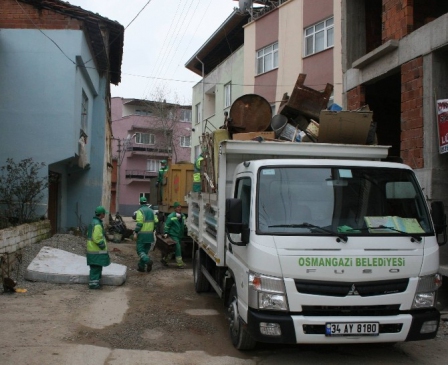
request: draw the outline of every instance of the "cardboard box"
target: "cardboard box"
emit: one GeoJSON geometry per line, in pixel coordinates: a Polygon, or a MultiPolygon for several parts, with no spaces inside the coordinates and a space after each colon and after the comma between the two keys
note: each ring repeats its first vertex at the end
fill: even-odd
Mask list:
{"type": "Polygon", "coordinates": [[[332,111],[321,111],[319,121],[319,130],[318,143],[325,143],[356,144],[365,145],[372,121],[373,113],[371,112],[347,111],[340,111],[336,112],[332,111]]]}
{"type": "Polygon", "coordinates": [[[261,136],[265,139],[274,139],[275,135],[274,131],[263,131],[261,132],[257,132],[241,133],[237,133],[233,134],[233,140],[252,140],[253,138],[261,136]]]}

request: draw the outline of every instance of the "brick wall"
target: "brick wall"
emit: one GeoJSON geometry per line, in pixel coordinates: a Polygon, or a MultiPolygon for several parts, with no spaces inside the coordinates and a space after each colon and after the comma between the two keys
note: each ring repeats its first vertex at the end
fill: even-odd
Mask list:
{"type": "Polygon", "coordinates": [[[360,108],[366,104],[365,93],[365,89],[363,85],[358,85],[358,86],[352,89],[347,92],[347,109],[350,110],[356,110],[360,108]]]}
{"type": "Polygon", "coordinates": [[[424,168],[423,151],[423,58],[420,57],[406,63],[401,66],[401,86],[402,84],[401,96],[401,156],[404,162],[413,168],[424,168]]]}
{"type": "Polygon", "coordinates": [[[413,31],[413,0],[383,0],[382,23],[382,39],[383,43],[392,39],[399,40],[413,31]]]}
{"type": "Polygon", "coordinates": [[[70,29],[77,30],[81,29],[79,20],[45,9],[38,9],[34,6],[12,0],[0,0],[0,28],[27,29],[70,29]]]}

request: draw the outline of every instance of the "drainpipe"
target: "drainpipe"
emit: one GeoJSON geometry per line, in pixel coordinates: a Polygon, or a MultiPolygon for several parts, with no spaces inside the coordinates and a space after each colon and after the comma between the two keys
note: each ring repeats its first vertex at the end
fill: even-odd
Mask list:
{"type": "MultiPolygon", "coordinates": [[[[204,126],[202,122],[204,118],[204,98],[205,94],[204,85],[204,64],[196,55],[196,59],[201,63],[202,67],[202,99],[201,106],[202,120],[200,121],[202,129],[202,133],[204,133],[204,126]]],[[[197,158],[197,157],[198,156],[194,157],[197,158]]]]}

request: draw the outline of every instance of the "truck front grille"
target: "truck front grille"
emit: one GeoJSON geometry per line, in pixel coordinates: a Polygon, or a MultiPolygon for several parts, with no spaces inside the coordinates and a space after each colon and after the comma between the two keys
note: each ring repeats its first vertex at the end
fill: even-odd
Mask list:
{"type": "Polygon", "coordinates": [[[372,306],[302,306],[302,310],[301,314],[308,316],[373,316],[398,315],[399,311],[400,305],[374,305],[372,306]]]}
{"type": "Polygon", "coordinates": [[[362,297],[374,296],[400,293],[406,291],[410,279],[401,279],[380,281],[362,282],[336,282],[322,281],[302,280],[296,279],[295,284],[297,291],[304,294],[320,295],[327,296],[344,297],[350,295],[358,295],[362,297]]]}

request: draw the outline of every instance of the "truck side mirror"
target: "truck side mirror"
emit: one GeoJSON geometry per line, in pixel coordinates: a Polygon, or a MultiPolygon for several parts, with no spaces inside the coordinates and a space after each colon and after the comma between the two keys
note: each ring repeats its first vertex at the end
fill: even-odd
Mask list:
{"type": "Polygon", "coordinates": [[[442,201],[435,201],[431,203],[431,214],[435,229],[437,237],[437,241],[439,245],[443,245],[447,242],[447,238],[446,231],[447,227],[446,220],[446,216],[444,208],[444,205],[442,201]],[[441,239],[438,235],[442,235],[441,239]]]}
{"type": "Polygon", "coordinates": [[[233,245],[240,246],[245,246],[249,242],[250,234],[250,230],[247,224],[243,224],[242,215],[242,200],[240,199],[228,198],[230,199],[226,199],[226,212],[225,216],[226,220],[226,230],[227,236],[229,240],[233,245]],[[237,234],[241,234],[241,242],[236,242],[231,239],[230,233],[237,234]]]}
{"type": "Polygon", "coordinates": [[[229,234],[230,233],[238,234],[242,233],[242,200],[240,199],[230,198],[226,200],[226,211],[225,216],[226,224],[226,228],[229,234]]]}

